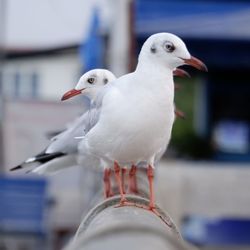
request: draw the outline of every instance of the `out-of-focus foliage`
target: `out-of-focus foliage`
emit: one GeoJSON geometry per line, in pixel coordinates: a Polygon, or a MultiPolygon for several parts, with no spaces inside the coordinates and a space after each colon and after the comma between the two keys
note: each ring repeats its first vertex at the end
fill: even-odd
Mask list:
{"type": "Polygon", "coordinates": [[[180,85],[180,90],[177,90],[175,96],[175,101],[176,107],[180,110],[185,113],[186,119],[177,118],[174,124],[172,135],[171,146],[175,149],[177,154],[181,156],[200,159],[209,157],[211,153],[209,142],[204,138],[202,138],[195,133],[193,125],[194,114],[195,96],[195,89],[198,83],[196,78],[192,76],[190,79],[184,79],[176,78],[174,82],[180,85]]]}

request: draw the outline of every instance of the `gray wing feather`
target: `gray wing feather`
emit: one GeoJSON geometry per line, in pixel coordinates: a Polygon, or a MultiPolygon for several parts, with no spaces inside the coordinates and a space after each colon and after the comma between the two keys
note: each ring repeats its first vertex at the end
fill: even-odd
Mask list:
{"type": "Polygon", "coordinates": [[[88,130],[89,124],[89,111],[86,111],[86,112],[76,119],[74,123],[72,123],[70,127],[58,135],[53,138],[52,139],[50,145],[46,148],[46,153],[60,152],[67,153],[75,153],[77,152],[77,148],[79,141],[74,137],[80,136],[84,136],[88,130]]]}
{"type": "Polygon", "coordinates": [[[60,152],[67,153],[76,153],[78,150],[79,139],[76,139],[76,137],[84,137],[89,130],[95,126],[99,119],[102,103],[103,98],[105,94],[110,88],[110,84],[104,87],[98,94],[96,99],[91,104],[88,110],[85,112],[72,123],[70,127],[69,127],[64,131],[51,139],[51,144],[46,148],[46,153],[60,152]]]}
{"type": "Polygon", "coordinates": [[[102,88],[102,89],[98,94],[95,100],[91,104],[89,110],[84,113],[72,123],[70,127],[58,135],[53,138],[51,144],[47,148],[46,153],[60,152],[67,153],[78,153],[78,145],[81,141],[75,137],[83,137],[95,126],[99,119],[101,111],[102,103],[104,97],[107,92],[114,86],[110,83],[102,88]]]}

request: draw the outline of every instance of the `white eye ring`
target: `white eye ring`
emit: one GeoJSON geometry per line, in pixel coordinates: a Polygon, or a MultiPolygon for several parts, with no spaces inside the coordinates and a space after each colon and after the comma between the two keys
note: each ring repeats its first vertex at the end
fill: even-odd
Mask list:
{"type": "Polygon", "coordinates": [[[164,44],[164,48],[166,51],[171,53],[172,52],[175,50],[175,47],[172,42],[166,41],[164,44]]]}
{"type": "Polygon", "coordinates": [[[95,80],[95,78],[91,77],[87,79],[87,82],[91,84],[93,84],[95,80]]]}

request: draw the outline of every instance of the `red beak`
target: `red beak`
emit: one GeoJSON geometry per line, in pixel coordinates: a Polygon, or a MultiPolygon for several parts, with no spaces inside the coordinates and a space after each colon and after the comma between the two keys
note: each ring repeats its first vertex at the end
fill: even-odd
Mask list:
{"type": "Polygon", "coordinates": [[[184,119],[186,119],[185,113],[180,110],[179,111],[176,107],[175,110],[175,112],[174,110],[176,117],[184,119]]]}
{"type": "Polygon", "coordinates": [[[177,68],[173,71],[173,75],[176,76],[182,77],[186,77],[190,78],[191,77],[189,73],[187,71],[177,68]]]}
{"type": "Polygon", "coordinates": [[[190,59],[183,59],[183,60],[186,64],[194,67],[198,69],[199,70],[205,71],[207,72],[208,70],[205,64],[200,60],[199,59],[192,56],[191,57],[190,59]]]}
{"type": "Polygon", "coordinates": [[[67,92],[62,96],[61,101],[67,100],[68,99],[74,96],[81,94],[81,92],[85,89],[75,90],[77,89],[73,89],[67,92]]]}

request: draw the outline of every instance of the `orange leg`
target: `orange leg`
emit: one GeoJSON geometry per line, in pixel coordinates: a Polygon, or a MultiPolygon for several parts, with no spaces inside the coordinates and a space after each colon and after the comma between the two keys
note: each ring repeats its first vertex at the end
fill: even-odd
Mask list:
{"type": "Polygon", "coordinates": [[[121,177],[123,193],[126,194],[125,188],[126,178],[126,170],[128,170],[124,167],[122,167],[121,172],[121,177]]]}
{"type": "Polygon", "coordinates": [[[132,166],[129,173],[129,192],[131,193],[138,194],[137,182],[136,177],[136,173],[137,169],[135,165],[132,165],[132,166]]]}
{"type": "Polygon", "coordinates": [[[120,167],[119,165],[115,160],[114,165],[114,171],[116,179],[116,180],[119,190],[121,197],[120,203],[121,205],[125,203],[126,201],[125,194],[124,196],[122,182],[120,174],[120,167]]]}
{"type": "Polygon", "coordinates": [[[155,199],[153,186],[154,174],[154,170],[152,166],[150,165],[149,165],[147,170],[147,174],[149,183],[150,195],[150,199],[149,208],[150,210],[154,210],[155,208],[155,199]]]}
{"type": "Polygon", "coordinates": [[[179,111],[176,107],[175,110],[176,111],[174,111],[177,118],[180,118],[185,119],[186,117],[185,118],[185,113],[180,110],[179,111]]]}
{"type": "Polygon", "coordinates": [[[103,179],[104,183],[104,196],[105,198],[109,198],[109,197],[113,196],[113,193],[111,189],[110,174],[111,176],[111,169],[107,168],[104,171],[104,175],[103,179]]]}

